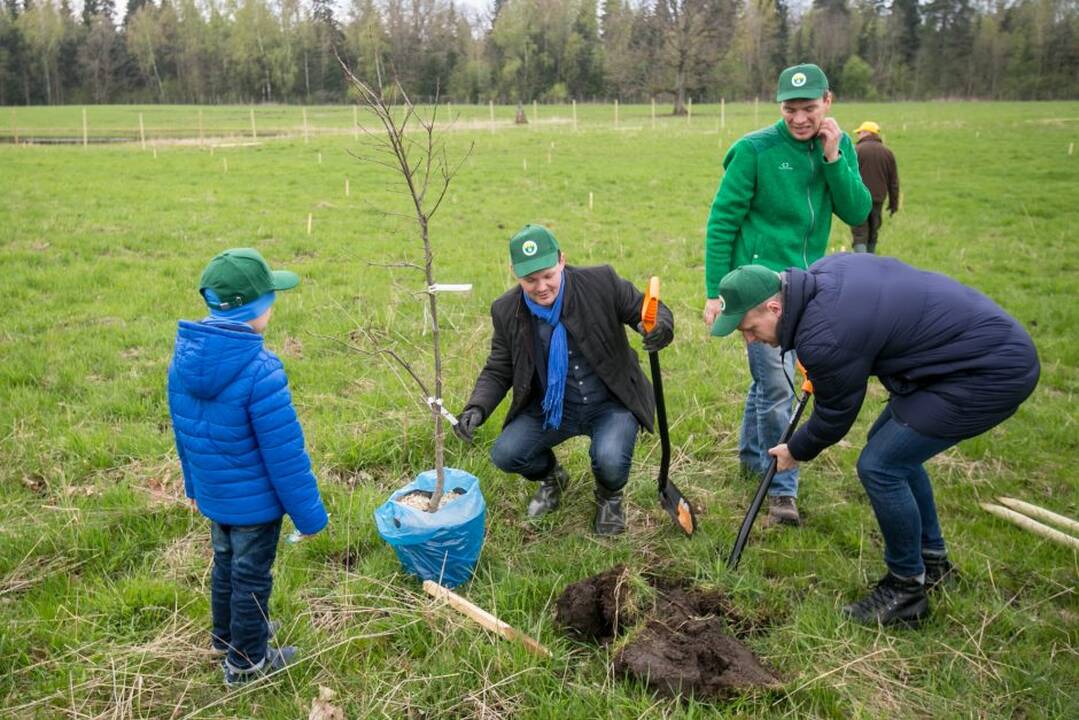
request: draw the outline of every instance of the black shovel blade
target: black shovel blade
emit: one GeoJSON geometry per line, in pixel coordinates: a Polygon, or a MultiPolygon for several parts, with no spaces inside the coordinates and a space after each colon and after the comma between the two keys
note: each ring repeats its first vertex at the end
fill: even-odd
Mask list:
{"type": "Polygon", "coordinates": [[[676,486],[668,480],[658,494],[661,505],[671,517],[675,523],[687,536],[691,536],[697,528],[697,522],[694,510],[676,486]]]}

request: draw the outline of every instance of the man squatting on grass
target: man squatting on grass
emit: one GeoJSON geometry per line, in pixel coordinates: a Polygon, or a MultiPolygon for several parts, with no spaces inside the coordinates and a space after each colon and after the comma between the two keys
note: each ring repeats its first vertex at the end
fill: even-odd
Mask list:
{"type": "MultiPolygon", "coordinates": [[[[791,267],[805,268],[825,254],[833,212],[849,225],[861,225],[869,215],[872,199],[860,176],[854,145],[829,114],[832,100],[827,77],[817,65],[803,64],[784,69],[779,77],[777,95],[782,118],[773,125],[745,136],[731,147],[722,163],[726,170],[710,211],[705,242],[706,322],[710,326],[722,310],[718,285],[725,274],[743,265],[758,264],[779,271],[791,267]]],[[[777,443],[791,416],[794,393],[790,382],[795,358],[789,354],[784,363],[778,351],[760,343],[746,347],[751,378],[746,400],[738,450],[744,478],[764,475],[770,462],[767,449],[777,443]]],[[[769,512],[764,525],[800,524],[795,500],[798,488],[797,467],[778,472],[770,486],[769,512]]]]}
{"type": "Polygon", "coordinates": [[[295,647],[276,648],[267,644],[276,627],[268,619],[273,566],[283,514],[288,513],[301,534],[317,534],[328,522],[291,398],[282,362],[264,346],[262,335],[269,322],[276,292],[296,287],[300,278],[288,271],[272,271],[260,254],[254,249],[230,249],[213,258],[202,275],[199,289],[211,314],[200,322],[180,321],[168,381],[169,406],[188,499],[210,520],[214,560],[211,589],[212,649],[222,656],[226,685],[240,684],[290,663],[297,651],[295,647]]]}
{"type": "MultiPolygon", "coordinates": [[[[601,535],[616,535],[626,530],[622,491],[627,482],[639,426],[651,431],[655,406],[651,387],[629,345],[623,325],[638,329],[644,295],[609,266],[577,267],[567,265],[554,235],[543,226],[527,225],[509,241],[510,261],[518,285],[495,300],[491,307],[493,330],[490,354],[454,431],[467,442],[512,388],[512,401],[501,432],[490,452],[493,463],[505,472],[517,473],[540,484],[526,509],[529,518],[538,518],[557,508],[569,477],[550,449],[578,434],[590,436],[591,468],[596,481],[594,531],[601,535]]],[[[674,323],[671,311],[660,303],[655,328],[644,336],[644,350],[654,352],[668,345],[673,338],[674,323]]]]}
{"type": "Polygon", "coordinates": [[[1037,385],[1040,368],[1034,343],[1022,325],[984,295],[945,276],[919,270],[898,261],[867,254],[839,254],[817,261],[806,271],[794,267],[781,274],[760,265],[748,265],[725,275],[718,288],[726,306],[714,325],[713,335],[725,336],[739,329],[747,343],[768,345],[783,353],[796,352],[815,388],[812,417],[785,443],[769,449],[780,470],[791,470],[847,435],[864,401],[869,375],[876,375],[891,395],[871,429],[857,463],[857,474],[868,495],[884,540],[887,573],[867,596],[843,608],[842,613],[865,624],[917,624],[929,614],[927,592],[952,573],[936,511],[931,484],[923,463],[962,440],[982,434],[1011,416],[1037,385]]]}

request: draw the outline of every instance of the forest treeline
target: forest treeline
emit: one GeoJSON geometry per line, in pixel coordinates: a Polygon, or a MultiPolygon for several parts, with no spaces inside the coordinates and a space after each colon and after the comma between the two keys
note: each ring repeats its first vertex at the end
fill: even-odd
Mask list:
{"type": "Polygon", "coordinates": [[[816,0],[794,12],[787,0],[496,0],[483,12],[444,0],[132,0],[119,9],[113,0],[4,0],[0,14],[0,105],[146,102],[207,104],[247,102],[336,103],[349,100],[338,54],[361,78],[397,80],[416,101],[439,97],[457,102],[553,102],[600,99],[630,102],[662,97],[680,113],[688,99],[703,102],[771,96],[781,67],[808,60],[824,66],[838,94],[847,99],[919,99],[923,98],[1048,99],[1079,97],[1079,0],[816,0]]]}

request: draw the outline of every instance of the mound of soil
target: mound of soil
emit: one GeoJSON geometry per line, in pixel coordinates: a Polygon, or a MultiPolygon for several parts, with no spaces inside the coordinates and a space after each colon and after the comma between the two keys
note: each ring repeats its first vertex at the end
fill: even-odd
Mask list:
{"type": "MultiPolygon", "coordinates": [[[[737,613],[728,599],[722,593],[683,587],[677,582],[652,580],[657,592],[654,606],[641,616],[636,635],[614,655],[613,669],[619,675],[641,681],[658,693],[669,696],[688,695],[704,698],[722,698],[754,688],[773,688],[781,685],[780,678],[732,634],[732,628],[744,631],[746,619],[737,613]]],[[[617,635],[635,623],[623,610],[632,599],[628,597],[627,571],[622,565],[568,586],[558,600],[556,617],[559,623],[577,635],[602,640],[617,635]]]]}
{"type": "Polygon", "coordinates": [[[567,586],[556,602],[556,621],[569,632],[580,637],[597,640],[613,639],[629,621],[626,610],[629,595],[626,583],[627,573],[624,565],[618,565],[602,573],[567,586]]]}

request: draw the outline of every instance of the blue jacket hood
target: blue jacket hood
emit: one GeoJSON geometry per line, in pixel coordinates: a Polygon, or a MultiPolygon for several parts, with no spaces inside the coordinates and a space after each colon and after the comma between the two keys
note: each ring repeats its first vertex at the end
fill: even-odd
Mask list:
{"type": "Polygon", "coordinates": [[[178,327],[173,363],[178,378],[183,388],[193,396],[207,399],[216,397],[258,354],[263,349],[263,339],[261,335],[234,324],[199,323],[181,320],[178,327]]]}

